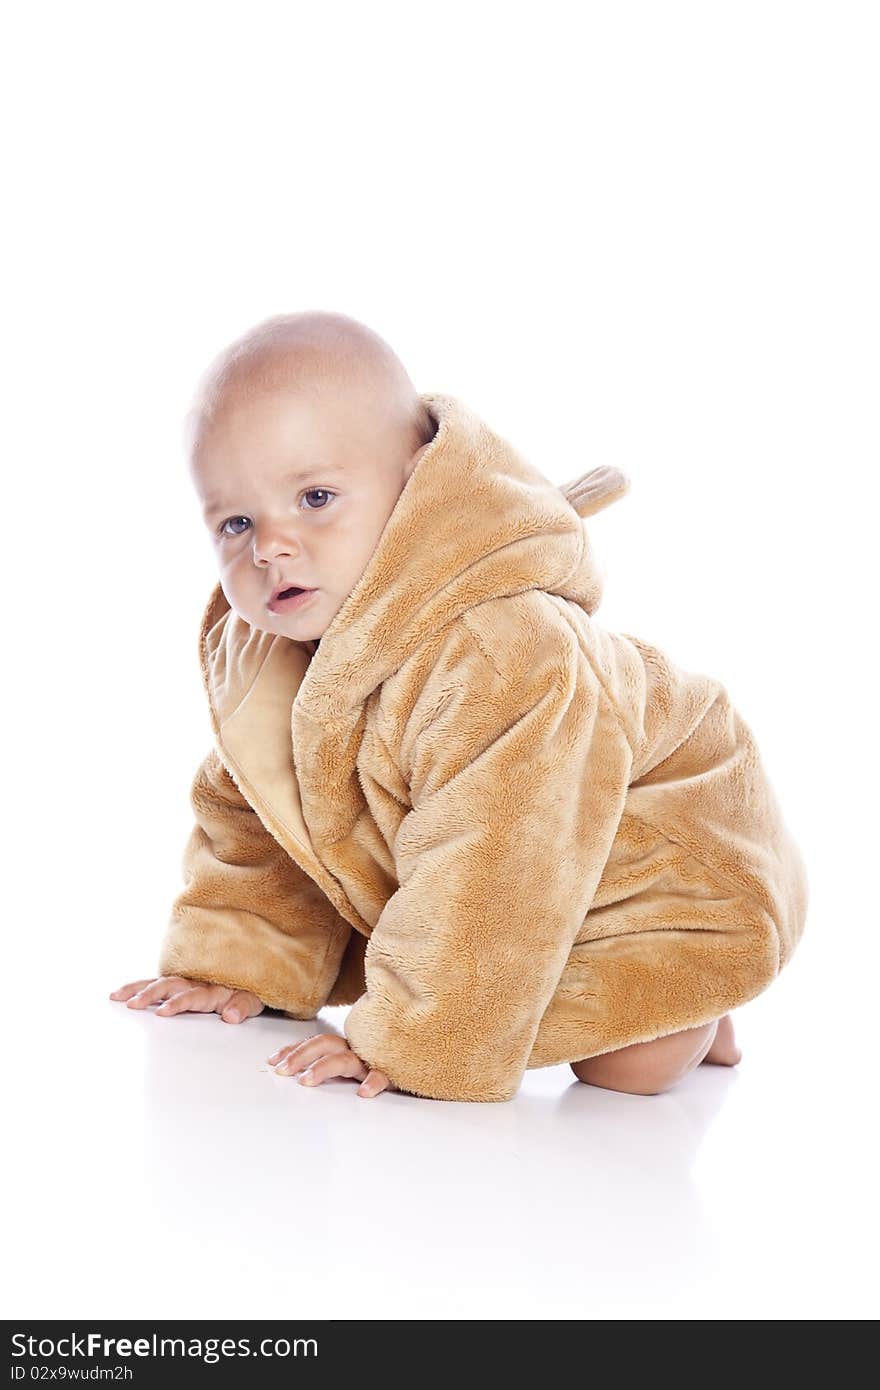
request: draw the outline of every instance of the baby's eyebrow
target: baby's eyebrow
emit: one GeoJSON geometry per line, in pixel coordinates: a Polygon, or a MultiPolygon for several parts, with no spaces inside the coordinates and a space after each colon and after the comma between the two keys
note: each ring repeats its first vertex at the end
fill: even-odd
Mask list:
{"type": "MultiPolygon", "coordinates": [[[[323,464],[319,463],[309,467],[289,472],[282,476],[282,482],[296,482],[303,481],[310,477],[337,475],[341,476],[346,472],[343,464],[323,464]]],[[[216,511],[225,510],[233,504],[225,502],[219,495],[214,495],[206,499],[203,510],[203,514],[206,518],[216,511]]]]}

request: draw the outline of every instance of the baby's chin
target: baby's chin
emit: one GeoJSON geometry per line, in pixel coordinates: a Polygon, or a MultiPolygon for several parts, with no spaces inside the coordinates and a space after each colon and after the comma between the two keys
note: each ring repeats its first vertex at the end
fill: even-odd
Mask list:
{"type": "Polygon", "coordinates": [[[251,622],[250,626],[256,630],[268,633],[273,636],[283,636],[293,641],[304,643],[318,642],[329,624],[325,623],[319,625],[293,622],[276,622],[270,623],[262,620],[258,623],[251,622]]]}

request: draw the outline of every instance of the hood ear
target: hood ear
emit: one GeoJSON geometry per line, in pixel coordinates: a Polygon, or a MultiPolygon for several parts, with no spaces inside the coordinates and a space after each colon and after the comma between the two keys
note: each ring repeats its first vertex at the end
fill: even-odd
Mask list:
{"type": "Polygon", "coordinates": [[[600,466],[561,486],[560,490],[581,518],[589,517],[617,500],[629,490],[630,479],[615,467],[600,466]]]}

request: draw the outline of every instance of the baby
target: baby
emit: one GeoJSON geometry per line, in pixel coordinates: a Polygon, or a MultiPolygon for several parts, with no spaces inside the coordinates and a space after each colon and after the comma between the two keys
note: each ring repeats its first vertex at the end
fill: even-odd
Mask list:
{"type": "Polygon", "coordinates": [[[644,1095],[665,1091],[702,1062],[733,1065],[740,1059],[729,1011],[764,990],[791,956],[806,922],[807,882],[803,860],[785,825],[751,733],[717,680],[681,670],[654,646],[594,622],[602,585],[583,520],[627,491],[622,474],[600,468],[557,488],[454,396],[418,394],[397,356],[372,330],[342,315],[313,312],[270,318],[226,349],[203,378],[189,421],[190,469],[220,573],[200,626],[200,658],[215,739],[191,786],[195,822],[155,977],[121,986],[110,997],[164,1016],[208,1010],[235,1024],[270,1007],[309,1020],[325,1005],[350,1004],[342,1037],[326,1031],[275,1051],[268,1062],[306,1084],[351,1077],[365,1098],[390,1088],[437,1099],[503,1101],[515,1094],[526,1068],[568,1062],[581,1082],[644,1095]]]}

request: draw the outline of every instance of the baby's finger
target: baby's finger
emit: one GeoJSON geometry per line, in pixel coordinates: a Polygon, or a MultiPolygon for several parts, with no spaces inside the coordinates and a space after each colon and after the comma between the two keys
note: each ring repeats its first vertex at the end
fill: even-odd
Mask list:
{"type": "Polygon", "coordinates": [[[227,1002],[221,1008],[221,1017],[226,1023],[236,1024],[260,1013],[264,1007],[263,1003],[251,992],[246,990],[237,990],[227,1002]]]}
{"type": "Polygon", "coordinates": [[[127,1002],[129,1007],[138,1008],[148,1007],[155,1003],[167,998],[181,989],[181,982],[178,978],[173,980],[166,977],[161,977],[148,983],[146,987],[131,996],[127,1002]]]}
{"type": "Polygon", "coordinates": [[[357,1092],[358,1096],[373,1097],[391,1086],[389,1079],[381,1071],[370,1069],[365,1079],[359,1087],[357,1092]]]}
{"type": "Polygon", "coordinates": [[[298,1078],[300,1083],[306,1085],[320,1084],[324,1081],[336,1076],[353,1077],[359,1080],[365,1079],[367,1071],[364,1063],[349,1049],[342,1053],[335,1052],[331,1055],[324,1056],[309,1066],[298,1078]]]}
{"type": "Polygon", "coordinates": [[[145,987],[152,983],[152,979],[145,979],[123,985],[111,993],[109,997],[115,1000],[125,1001],[145,987]]]}
{"type": "Polygon", "coordinates": [[[346,1050],[347,1046],[344,1039],[332,1034],[319,1034],[280,1049],[268,1059],[271,1065],[274,1058],[284,1054],[284,1060],[278,1068],[279,1071],[297,1071],[326,1054],[331,1054],[335,1051],[346,1050]]]}
{"type": "Polygon", "coordinates": [[[195,987],[189,987],[169,996],[156,1010],[156,1015],[166,1017],[189,1011],[207,1011],[199,1007],[194,997],[196,993],[195,987]]]}
{"type": "Polygon", "coordinates": [[[300,1048],[304,1047],[306,1043],[314,1041],[324,1035],[318,1034],[294,1043],[282,1045],[273,1052],[266,1060],[270,1063],[279,1058],[284,1054],[288,1055],[300,1048]]]}
{"type": "Polygon", "coordinates": [[[276,1067],[276,1071],[282,1074],[289,1074],[302,1071],[303,1069],[324,1057],[334,1055],[333,1050],[325,1046],[322,1039],[311,1039],[307,1041],[312,1045],[306,1047],[303,1043],[286,1050],[286,1054],[276,1067]]]}
{"type": "Polygon", "coordinates": [[[212,1012],[223,1007],[233,991],[227,987],[218,986],[205,983],[192,984],[181,990],[180,981],[176,981],[174,992],[156,1011],[157,1015],[168,1016],[182,1011],[203,1012],[212,1012]]]}

